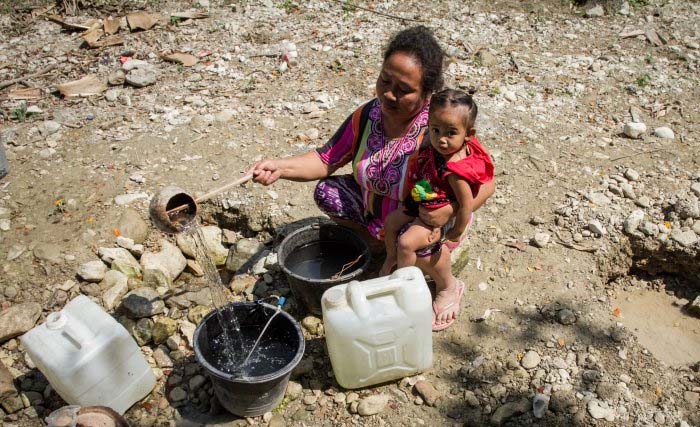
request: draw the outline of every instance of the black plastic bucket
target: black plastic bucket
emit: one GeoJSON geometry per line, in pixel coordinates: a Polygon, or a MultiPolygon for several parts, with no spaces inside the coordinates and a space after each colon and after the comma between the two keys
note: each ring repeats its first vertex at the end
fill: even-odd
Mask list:
{"type": "MultiPolygon", "coordinates": [[[[298,323],[287,313],[281,310],[271,322],[258,344],[258,348],[269,350],[261,353],[267,358],[260,363],[256,363],[253,371],[243,374],[232,374],[221,370],[217,363],[217,357],[221,355],[217,347],[222,337],[222,331],[216,309],[203,319],[196,329],[194,335],[194,350],[197,361],[202,365],[211,378],[216,396],[223,407],[233,414],[244,417],[252,417],[261,415],[274,409],[283,398],[291,372],[300,361],[304,353],[305,343],[302,331],[298,323]]],[[[243,362],[266,323],[276,312],[277,308],[268,304],[251,302],[231,303],[222,309],[223,318],[234,317],[239,323],[241,335],[230,334],[234,361],[239,363],[243,362]]]]}
{"type": "Polygon", "coordinates": [[[308,311],[316,315],[322,315],[321,298],[326,290],[336,285],[359,279],[366,273],[371,260],[371,254],[368,244],[359,236],[351,230],[333,223],[321,223],[304,227],[292,233],[283,240],[278,249],[278,262],[286,276],[295,299],[306,307],[308,311]]]}

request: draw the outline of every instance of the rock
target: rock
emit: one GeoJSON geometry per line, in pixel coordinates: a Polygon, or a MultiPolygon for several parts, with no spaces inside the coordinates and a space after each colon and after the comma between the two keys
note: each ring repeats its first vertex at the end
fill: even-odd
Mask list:
{"type": "Polygon", "coordinates": [[[145,287],[141,287],[128,293],[122,302],[122,306],[126,309],[128,316],[135,319],[146,317],[151,317],[157,314],[162,314],[165,309],[165,305],[157,291],[151,288],[145,287]]]}
{"type": "Polygon", "coordinates": [[[574,407],[578,405],[578,401],[575,394],[574,390],[559,390],[554,392],[553,392],[550,398],[550,403],[549,407],[551,408],[553,412],[560,413],[567,413],[570,407],[574,407]]]}
{"type": "Polygon", "coordinates": [[[234,115],[235,117],[235,112],[231,110],[223,110],[213,115],[214,116],[214,120],[219,123],[224,123],[228,122],[233,119],[234,115]]]}
{"type": "Polygon", "coordinates": [[[130,331],[135,339],[139,346],[144,346],[151,342],[152,338],[153,320],[146,318],[143,318],[134,323],[133,323],[130,331]]]}
{"type": "Polygon", "coordinates": [[[118,69],[118,70],[111,72],[108,76],[108,82],[109,84],[114,86],[123,85],[126,79],[126,74],[123,69],[118,69]]]}
{"type": "Polygon", "coordinates": [[[201,375],[195,375],[188,381],[189,389],[192,391],[199,389],[206,381],[205,377],[201,375]]]}
{"type": "Polygon", "coordinates": [[[601,193],[590,193],[585,196],[587,200],[588,200],[596,205],[601,206],[607,205],[611,203],[611,201],[608,197],[601,193]]]}
{"type": "Polygon", "coordinates": [[[659,127],[654,130],[654,135],[659,138],[666,139],[674,139],[675,137],[673,130],[667,127],[659,127]]]}
{"type": "Polygon", "coordinates": [[[286,389],[285,396],[289,398],[291,400],[295,400],[299,398],[302,394],[303,390],[302,385],[294,381],[289,381],[286,389]]]}
{"type": "Polygon", "coordinates": [[[588,224],[588,230],[589,230],[597,236],[602,236],[607,234],[607,231],[600,221],[596,220],[591,220],[588,224]]]}
{"type": "Polygon", "coordinates": [[[85,281],[90,282],[99,282],[103,280],[107,271],[108,271],[108,267],[102,261],[98,260],[94,260],[80,265],[77,271],[77,275],[85,281]]]}
{"type": "MultiPolygon", "coordinates": [[[[24,403],[22,399],[19,395],[15,395],[7,398],[2,401],[2,407],[7,413],[12,414],[21,410],[24,408],[24,403]]],[[[3,425],[7,426],[6,424],[3,425]]]]}
{"type": "Polygon", "coordinates": [[[119,301],[128,291],[128,276],[116,270],[108,270],[100,287],[107,290],[103,293],[102,298],[104,305],[107,310],[112,310],[117,306],[119,301]]]}
{"type": "MultiPolygon", "coordinates": [[[[695,407],[700,401],[700,393],[691,391],[685,391],[684,394],[684,399],[691,407],[695,407]]],[[[1,374],[0,377],[2,376],[1,374]]]]}
{"type": "Polygon", "coordinates": [[[180,387],[175,387],[170,391],[169,396],[170,400],[174,402],[184,401],[187,397],[187,392],[183,389],[180,387]]]}
{"type": "Polygon", "coordinates": [[[596,387],[596,393],[598,397],[602,400],[607,401],[615,401],[620,397],[622,393],[622,389],[616,384],[611,383],[607,382],[600,382],[596,387]]]}
{"type": "Polygon", "coordinates": [[[165,276],[170,284],[183,272],[187,264],[187,260],[179,249],[174,245],[165,239],[161,239],[159,243],[162,250],[156,253],[148,252],[144,253],[141,258],[141,265],[143,268],[145,281],[147,275],[153,276],[157,276],[159,271],[165,276]]]}
{"type": "Polygon", "coordinates": [[[250,238],[244,238],[238,240],[235,245],[231,247],[226,263],[227,270],[232,271],[236,271],[245,265],[248,264],[252,265],[256,259],[257,255],[263,251],[265,247],[263,244],[256,239],[250,238]]]}
{"type": "Polygon", "coordinates": [[[647,236],[655,236],[659,233],[659,229],[657,225],[649,221],[645,221],[640,225],[639,230],[647,236]]]}
{"type": "Polygon", "coordinates": [[[548,233],[544,233],[540,232],[541,233],[535,233],[535,234],[531,240],[531,244],[539,248],[543,248],[546,246],[550,239],[550,235],[548,233]]]}
{"type": "Polygon", "coordinates": [[[556,316],[558,322],[563,325],[569,325],[573,324],[577,321],[577,317],[575,313],[571,310],[566,308],[557,311],[556,316]]]}
{"type": "Polygon", "coordinates": [[[675,229],[671,233],[670,238],[678,243],[684,247],[689,247],[693,245],[698,242],[698,236],[691,230],[683,231],[675,229]]]}
{"type": "Polygon", "coordinates": [[[377,414],[382,412],[385,408],[389,400],[389,396],[384,394],[375,395],[369,396],[361,400],[357,408],[358,413],[362,416],[368,416],[377,414]]]}
{"type": "Polygon", "coordinates": [[[627,179],[631,181],[638,181],[640,177],[640,174],[635,170],[631,168],[627,168],[624,174],[627,179]]]}
{"type": "Polygon", "coordinates": [[[12,261],[18,258],[26,251],[26,247],[20,244],[16,244],[9,247],[6,259],[8,261],[12,261]]]}
{"type": "MultiPolygon", "coordinates": [[[[209,257],[215,265],[220,266],[225,264],[228,254],[228,249],[223,246],[222,241],[222,231],[219,227],[213,226],[200,227],[202,243],[209,257]]],[[[196,251],[195,241],[191,234],[180,233],[177,237],[177,245],[184,254],[191,258],[198,259],[196,251]]]]}
{"type": "MultiPolygon", "coordinates": [[[[541,359],[539,354],[533,350],[529,350],[523,357],[521,361],[521,366],[526,369],[532,369],[539,365],[541,359]]],[[[528,404],[529,406],[529,401],[528,404]]]]}
{"type": "Polygon", "coordinates": [[[315,335],[321,335],[323,332],[323,325],[322,321],[318,318],[314,316],[306,316],[302,321],[302,325],[310,334],[315,335]]]}
{"type": "Polygon", "coordinates": [[[417,393],[421,396],[426,404],[430,406],[435,406],[436,402],[440,398],[440,394],[436,388],[429,382],[424,380],[420,380],[415,385],[415,389],[417,393]]]}
{"type": "Polygon", "coordinates": [[[46,261],[55,264],[59,264],[63,262],[63,257],[61,253],[61,248],[59,245],[50,243],[39,243],[34,247],[33,252],[34,256],[41,261],[46,261]]]}
{"type": "MultiPolygon", "coordinates": [[[[138,88],[142,88],[155,83],[158,76],[157,70],[153,66],[144,67],[133,69],[128,72],[125,77],[126,83],[127,83],[138,88]]],[[[132,60],[127,62],[132,62],[132,60]]]]}
{"type": "Polygon", "coordinates": [[[491,425],[496,426],[501,426],[509,419],[517,415],[523,414],[530,411],[531,405],[529,399],[522,398],[521,400],[506,403],[497,408],[495,412],[492,415],[490,421],[491,425]]]}
{"type": "Polygon", "coordinates": [[[700,182],[696,182],[692,184],[691,185],[690,189],[696,196],[700,197],[700,182]]]}
{"type": "Polygon", "coordinates": [[[286,423],[282,414],[276,413],[278,414],[273,414],[273,415],[268,424],[268,427],[286,427],[286,423]]]}
{"type": "Polygon", "coordinates": [[[137,193],[122,194],[115,197],[114,201],[116,205],[121,206],[128,205],[138,200],[144,199],[148,199],[148,194],[141,192],[135,192],[137,193]]]}
{"type": "Polygon", "coordinates": [[[140,244],[144,242],[148,235],[150,228],[142,218],[138,212],[129,208],[124,211],[117,224],[117,228],[122,236],[130,238],[136,243],[140,244]]]}
{"type": "Polygon", "coordinates": [[[201,265],[196,261],[191,259],[186,259],[187,265],[187,271],[189,272],[196,277],[203,277],[205,273],[205,272],[201,265]]]}
{"type": "Polygon", "coordinates": [[[494,55],[486,49],[481,49],[476,52],[476,57],[480,65],[486,67],[491,67],[498,64],[498,60],[495,55],[494,55]]]}
{"type": "Polygon", "coordinates": [[[10,230],[11,228],[11,220],[9,219],[0,219],[0,231],[4,231],[5,232],[10,230]]]}
{"type": "Polygon", "coordinates": [[[660,412],[656,412],[654,415],[654,419],[655,423],[662,425],[666,423],[666,417],[664,413],[660,412]]]}
{"type": "Polygon", "coordinates": [[[674,206],[674,211],[678,214],[681,219],[694,218],[700,218],[700,204],[698,200],[692,199],[688,200],[684,199],[678,201],[674,206]]]}
{"type": "Polygon", "coordinates": [[[623,131],[624,134],[630,138],[635,139],[640,139],[647,130],[647,126],[643,123],[632,122],[625,124],[623,131]]]}
{"type": "Polygon", "coordinates": [[[14,385],[14,378],[12,374],[5,365],[4,363],[0,362],[0,401],[1,401],[10,396],[16,395],[17,391],[14,385]]]}
{"type": "Polygon", "coordinates": [[[643,210],[637,209],[630,214],[624,221],[623,226],[624,231],[628,234],[631,234],[635,232],[642,222],[644,218],[645,214],[643,210]]]}
{"type": "Polygon", "coordinates": [[[0,313],[0,344],[10,339],[23,334],[34,327],[42,311],[41,305],[37,303],[29,302],[11,306],[0,313]]]}
{"type": "Polygon", "coordinates": [[[595,17],[601,17],[605,15],[605,11],[603,7],[601,5],[597,5],[585,11],[586,17],[590,18],[595,17]]]}
{"type": "Polygon", "coordinates": [[[212,311],[212,308],[202,305],[197,305],[189,310],[187,317],[189,321],[196,325],[198,325],[207,314],[212,311]]]}
{"type": "Polygon", "coordinates": [[[104,262],[110,264],[112,269],[123,273],[129,277],[137,277],[141,276],[141,267],[139,263],[128,250],[121,248],[108,248],[102,247],[98,249],[98,254],[104,262]]]}
{"type": "Polygon", "coordinates": [[[189,346],[192,347],[193,345],[193,338],[196,327],[196,325],[188,321],[183,321],[180,325],[180,331],[183,335],[187,341],[189,346]]]}
{"type": "Polygon", "coordinates": [[[480,407],[480,403],[474,392],[470,390],[466,390],[464,394],[464,397],[466,402],[470,407],[475,408],[480,407]]]}
{"type": "Polygon", "coordinates": [[[588,402],[587,407],[588,412],[592,418],[597,419],[605,419],[608,421],[614,421],[615,417],[615,412],[614,408],[610,408],[608,404],[597,399],[593,399],[588,402]]]}
{"type": "Polygon", "coordinates": [[[163,343],[172,335],[177,331],[177,322],[170,318],[165,317],[155,321],[153,326],[152,337],[154,343],[159,344],[163,343]]]}
{"type": "Polygon", "coordinates": [[[40,130],[43,135],[51,135],[59,131],[61,127],[61,124],[55,121],[51,120],[47,120],[42,123],[40,130]]]}
{"type": "Polygon", "coordinates": [[[155,360],[157,367],[162,368],[173,368],[173,362],[167,353],[165,349],[159,346],[153,352],[153,359],[155,360]]]}
{"type": "Polygon", "coordinates": [[[537,393],[534,397],[532,403],[532,407],[533,415],[537,418],[543,418],[547,411],[549,404],[550,400],[550,396],[541,393],[537,393]]]}

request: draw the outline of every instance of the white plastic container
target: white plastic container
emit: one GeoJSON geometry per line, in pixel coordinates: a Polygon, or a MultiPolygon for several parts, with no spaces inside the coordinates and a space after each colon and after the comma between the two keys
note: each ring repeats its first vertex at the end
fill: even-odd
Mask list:
{"type": "Polygon", "coordinates": [[[21,342],[35,364],[59,395],[69,404],[84,406],[106,406],[121,414],[152,390],[156,382],[154,374],[136,343],[125,328],[83,294],[68,303],[61,311],[50,314],[45,323],[34,328],[21,337],[21,342]]]}
{"type": "Polygon", "coordinates": [[[341,386],[348,389],[364,387],[412,375],[429,368],[432,363],[432,309],[431,296],[422,272],[416,267],[406,267],[396,271],[390,276],[360,282],[354,281],[328,289],[322,296],[322,306],[326,343],[336,379],[341,386]]]}

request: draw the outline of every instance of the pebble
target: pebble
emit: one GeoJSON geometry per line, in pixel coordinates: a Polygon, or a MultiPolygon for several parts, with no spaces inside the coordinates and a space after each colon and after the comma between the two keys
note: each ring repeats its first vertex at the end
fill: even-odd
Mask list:
{"type": "Polygon", "coordinates": [[[177,323],[175,320],[165,317],[155,321],[153,326],[152,335],[153,343],[158,344],[165,343],[170,336],[174,334],[177,330],[177,323]]]}
{"type": "Polygon", "coordinates": [[[612,422],[615,418],[615,410],[606,403],[596,399],[592,399],[587,403],[587,408],[588,412],[592,418],[597,419],[605,419],[612,422]]]}
{"type": "Polygon", "coordinates": [[[323,326],[322,321],[318,318],[314,316],[306,316],[302,321],[302,325],[310,334],[315,335],[319,335],[323,333],[323,326]]]}
{"type": "Polygon", "coordinates": [[[146,223],[138,212],[131,208],[127,208],[120,217],[116,227],[122,236],[130,238],[137,244],[141,244],[144,242],[150,231],[150,227],[146,223]]]}
{"type": "Polygon", "coordinates": [[[41,304],[30,302],[13,305],[0,313],[0,344],[10,339],[23,334],[34,327],[42,311],[41,304]]]}
{"type": "Polygon", "coordinates": [[[174,387],[169,394],[171,401],[176,402],[182,401],[186,399],[187,397],[187,392],[183,389],[180,387],[174,387]]]}
{"type": "Polygon", "coordinates": [[[626,233],[631,234],[635,232],[640,225],[644,219],[645,214],[643,210],[639,209],[634,211],[625,219],[623,224],[623,228],[626,233]]]}
{"type": "Polygon", "coordinates": [[[603,7],[601,5],[597,5],[587,10],[586,11],[586,16],[590,18],[595,17],[601,17],[605,15],[605,11],[603,7]]]}
{"type": "MultiPolygon", "coordinates": [[[[223,233],[220,227],[214,226],[199,227],[204,247],[211,260],[218,266],[225,265],[229,250],[223,246],[222,241],[223,233]]],[[[195,241],[191,234],[182,233],[177,235],[177,246],[183,253],[191,258],[197,258],[195,241]]]]}
{"type": "Polygon", "coordinates": [[[108,269],[104,262],[98,260],[90,261],[79,266],[77,271],[77,275],[85,281],[90,282],[99,282],[103,280],[108,269]]]}
{"type": "Polygon", "coordinates": [[[569,325],[574,324],[577,320],[577,316],[572,310],[564,308],[556,312],[557,321],[563,325],[569,325]]]}
{"type": "Polygon", "coordinates": [[[509,419],[515,416],[529,412],[532,406],[529,400],[524,398],[518,399],[520,400],[505,403],[497,408],[492,415],[490,421],[492,426],[501,426],[509,419]]]}
{"type": "Polygon", "coordinates": [[[690,189],[696,196],[700,197],[700,182],[695,182],[691,184],[690,189]]]}
{"type": "Polygon", "coordinates": [[[130,317],[135,319],[154,316],[154,315],[163,313],[165,310],[165,305],[157,291],[151,288],[143,287],[130,291],[122,301],[122,305],[125,309],[130,317]]]}
{"type": "Polygon", "coordinates": [[[600,221],[596,220],[591,220],[588,224],[588,230],[589,230],[593,233],[598,236],[602,236],[607,234],[607,231],[600,221]]]}
{"type": "Polygon", "coordinates": [[[673,130],[667,127],[659,127],[654,130],[654,135],[659,138],[666,139],[674,139],[675,137],[673,130]]]}
{"type": "Polygon", "coordinates": [[[632,122],[625,124],[623,131],[624,134],[630,138],[635,139],[640,139],[647,130],[647,126],[643,123],[632,122]]]}
{"type": "Polygon", "coordinates": [[[673,230],[671,233],[670,238],[678,243],[684,247],[689,247],[693,245],[698,242],[698,237],[693,230],[682,231],[680,230],[673,230]]]}
{"type": "Polygon", "coordinates": [[[631,181],[638,181],[640,177],[640,174],[635,170],[631,168],[629,168],[625,170],[625,177],[631,181]]]}
{"type": "Polygon", "coordinates": [[[291,400],[295,400],[299,398],[301,395],[303,391],[303,387],[297,382],[293,381],[289,381],[286,389],[285,396],[289,397],[291,400]]]}
{"type": "Polygon", "coordinates": [[[145,199],[149,198],[148,194],[141,192],[134,193],[124,194],[116,196],[114,200],[116,205],[121,206],[128,205],[138,200],[145,199]]]}
{"type": "Polygon", "coordinates": [[[156,364],[159,368],[173,368],[173,362],[166,351],[162,347],[157,347],[153,352],[153,359],[155,360],[156,364]]]}
{"type": "Polygon", "coordinates": [[[283,415],[278,413],[273,415],[268,424],[268,427],[286,427],[286,422],[284,419],[283,415]]]}
{"type": "Polygon", "coordinates": [[[531,240],[531,244],[539,248],[543,248],[547,245],[550,240],[550,234],[541,232],[539,233],[535,233],[535,234],[531,240]]]}
{"type": "Polygon", "coordinates": [[[664,413],[660,412],[656,412],[654,415],[654,420],[657,424],[661,424],[662,425],[666,423],[666,417],[664,413]]]}
{"type": "Polygon", "coordinates": [[[141,276],[141,267],[139,263],[129,251],[123,248],[114,248],[100,247],[98,250],[98,254],[103,261],[111,265],[111,268],[121,272],[129,277],[137,277],[141,276]]]}
{"type": "Polygon", "coordinates": [[[202,375],[196,375],[191,378],[190,379],[188,384],[191,391],[195,391],[201,387],[206,381],[206,378],[202,375]]]}
{"type": "Polygon", "coordinates": [[[1,231],[5,232],[10,230],[11,228],[11,220],[9,219],[0,219],[0,231],[1,231]]]}
{"type": "Polygon", "coordinates": [[[440,393],[438,391],[430,382],[423,380],[416,382],[414,387],[417,393],[423,398],[424,402],[430,406],[435,406],[435,405],[440,397],[440,393]]]}
{"type": "Polygon", "coordinates": [[[106,309],[111,310],[115,308],[120,300],[128,291],[128,277],[119,271],[114,270],[110,270],[106,272],[101,288],[106,289],[102,296],[102,300],[106,309]]]}
{"type": "Polygon", "coordinates": [[[543,418],[547,411],[549,404],[550,400],[550,396],[541,393],[537,393],[534,397],[532,403],[532,407],[533,415],[537,418],[543,418]]]}
{"type": "Polygon", "coordinates": [[[539,365],[541,359],[539,354],[535,350],[531,350],[526,352],[521,361],[521,366],[526,369],[532,369],[539,365]]]}
{"type": "Polygon", "coordinates": [[[0,401],[9,396],[13,395],[17,393],[17,391],[14,385],[14,377],[5,365],[4,363],[0,362],[0,401]]]}
{"type": "Polygon", "coordinates": [[[389,400],[389,396],[384,394],[380,394],[378,395],[373,395],[362,399],[359,403],[357,407],[357,412],[362,416],[367,416],[374,415],[380,413],[385,409],[387,405],[389,400]]]}

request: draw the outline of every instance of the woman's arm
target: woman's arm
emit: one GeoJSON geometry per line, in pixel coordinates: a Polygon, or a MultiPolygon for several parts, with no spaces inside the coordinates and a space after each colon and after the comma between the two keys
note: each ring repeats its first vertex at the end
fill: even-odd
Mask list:
{"type": "Polygon", "coordinates": [[[448,241],[458,242],[465,230],[469,221],[470,216],[474,209],[475,201],[469,183],[464,179],[454,174],[450,174],[447,179],[456,197],[458,204],[455,213],[455,224],[447,233],[445,237],[448,241]]]}
{"type": "Polygon", "coordinates": [[[269,185],[275,182],[279,179],[285,179],[295,181],[312,181],[329,177],[337,168],[323,162],[316,151],[311,151],[300,155],[281,159],[267,159],[257,162],[250,168],[248,172],[254,175],[254,181],[265,185],[269,185]]]}

